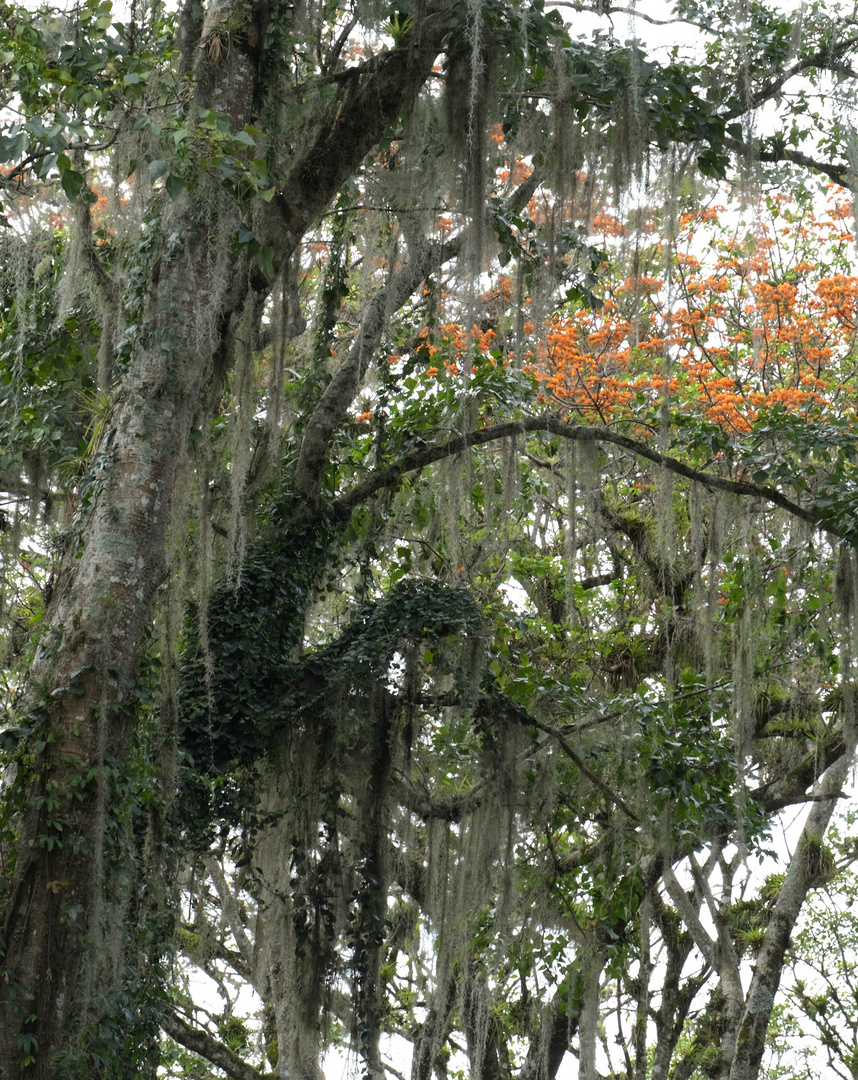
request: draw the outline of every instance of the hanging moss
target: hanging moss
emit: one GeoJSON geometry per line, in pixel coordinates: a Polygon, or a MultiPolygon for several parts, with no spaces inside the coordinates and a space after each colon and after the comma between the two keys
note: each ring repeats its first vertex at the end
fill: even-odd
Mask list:
{"type": "Polygon", "coordinates": [[[228,543],[229,549],[229,573],[232,578],[240,572],[247,536],[247,507],[245,493],[250,468],[259,400],[257,377],[257,328],[255,299],[249,298],[245,305],[236,335],[237,346],[233,378],[233,401],[234,419],[230,426],[230,474],[228,543]]]}

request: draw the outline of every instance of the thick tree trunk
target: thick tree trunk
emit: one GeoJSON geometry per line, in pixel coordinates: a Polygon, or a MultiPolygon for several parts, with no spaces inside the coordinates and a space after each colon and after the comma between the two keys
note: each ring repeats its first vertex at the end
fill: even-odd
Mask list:
{"type": "MultiPolygon", "coordinates": [[[[153,595],[166,574],[165,545],[175,465],[187,441],[207,360],[186,341],[179,319],[169,319],[151,337],[173,342],[173,353],[150,348],[139,352],[124,383],[126,396],[102,451],[102,472],[90,506],[81,509],[58,577],[48,633],[33,666],[29,710],[34,729],[33,752],[21,763],[15,785],[25,799],[20,809],[20,833],[5,922],[5,967],[9,980],[0,1040],[0,1077],[15,1078],[30,1057],[27,1077],[53,1077],[52,1056],[63,1048],[65,1027],[77,1015],[84,1024],[89,1006],[78,990],[104,991],[106,957],[101,947],[109,924],[121,918],[122,890],[109,868],[128,871],[120,852],[108,846],[122,839],[116,832],[128,818],[122,806],[106,805],[122,797],[122,778],[109,771],[126,763],[134,732],[135,702],[131,692],[137,673],[137,654],[153,595]],[[108,839],[105,816],[113,816],[113,840],[108,839]]],[[[195,304],[194,290],[187,290],[182,307],[195,304]]]]}
{"type": "MultiPolygon", "coordinates": [[[[251,292],[269,288],[260,271],[216,256],[238,227],[239,215],[217,191],[210,200],[200,188],[165,210],[159,250],[150,251],[145,269],[149,284],[135,352],[122,378],[114,425],[103,441],[97,471],[75,519],[57,580],[42,646],[34,665],[26,711],[32,728],[15,777],[5,793],[5,826],[15,852],[7,872],[0,981],[0,1080],[34,1080],[61,1075],[53,1055],[86,1045],[85,1029],[102,1014],[120,1017],[121,1007],[108,996],[121,986],[122,947],[107,948],[107,939],[123,921],[129,878],[128,832],[133,806],[123,806],[125,773],[135,737],[136,705],[133,691],[140,643],[155,592],[167,572],[165,545],[174,480],[213,357],[228,360],[227,326],[251,292]]],[[[339,85],[337,106],[320,114],[316,139],[304,140],[305,153],[279,166],[284,182],[274,201],[256,206],[257,236],[273,248],[275,268],[285,266],[302,236],[394,119],[411,105],[429,73],[446,30],[437,19],[424,32],[422,7],[412,34],[339,85]]],[[[293,16],[295,8],[257,2],[236,7],[242,30],[224,51],[207,50],[207,38],[228,15],[228,3],[217,6],[213,24],[194,31],[194,5],[186,5],[183,32],[183,70],[197,66],[197,104],[228,117],[233,133],[254,121],[263,105],[259,77],[269,21],[293,16]]],[[[123,1065],[81,1064],[83,1075],[123,1075],[123,1065]]]]}
{"type": "MultiPolygon", "coordinates": [[[[0,1078],[38,1080],[62,1074],[54,1055],[98,1041],[99,1015],[122,1012],[110,995],[122,988],[123,946],[111,943],[129,900],[131,804],[124,774],[135,736],[138,651],[155,592],[167,574],[166,540],[176,467],[187,441],[213,351],[224,347],[221,326],[241,279],[236,273],[215,281],[208,239],[200,225],[198,205],[188,197],[165,210],[161,246],[143,265],[150,283],[134,354],[122,378],[114,425],[104,438],[92,480],[74,519],[48,614],[48,627],[32,668],[27,710],[33,730],[6,801],[19,831],[5,912],[3,968],[6,988],[0,1013],[0,1078]]],[[[212,100],[227,102],[234,130],[248,123],[255,86],[256,59],[236,48],[230,62],[210,80],[206,92],[212,100]]],[[[101,1075],[100,1067],[90,1064],[89,1075],[101,1075]]],[[[230,221],[219,222],[227,236],[230,221]]]]}

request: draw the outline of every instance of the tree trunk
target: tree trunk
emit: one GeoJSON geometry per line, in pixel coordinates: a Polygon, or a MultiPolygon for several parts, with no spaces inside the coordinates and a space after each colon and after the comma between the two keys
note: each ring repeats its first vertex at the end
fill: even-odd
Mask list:
{"type": "MultiPolygon", "coordinates": [[[[17,773],[5,793],[3,827],[14,848],[7,874],[0,1008],[0,1078],[37,1080],[58,1075],[62,1064],[53,1057],[97,1043],[100,1016],[115,1024],[128,1010],[128,1004],[110,996],[122,988],[123,945],[114,940],[129,901],[131,833],[136,809],[127,774],[136,736],[138,651],[155,592],[168,572],[165,548],[175,473],[186,447],[206,376],[229,362],[229,319],[250,298],[260,309],[268,283],[257,267],[232,257],[226,248],[240,221],[239,210],[206,174],[195,191],[165,205],[159,230],[150,222],[148,248],[136,270],[147,283],[133,352],[121,377],[115,416],[69,533],[39,653],[33,667],[25,713],[32,732],[25,738],[17,773]]],[[[274,200],[254,207],[260,241],[273,247],[275,271],[285,267],[301,238],[394,119],[410,106],[428,76],[446,30],[437,19],[426,30],[415,15],[413,32],[338,86],[336,104],[320,113],[315,137],[301,139],[306,152],[278,166],[284,181],[274,200]]],[[[235,6],[243,30],[218,54],[205,48],[214,26],[194,24],[194,5],[186,4],[182,27],[183,70],[196,66],[196,105],[229,117],[233,133],[259,118],[265,103],[259,72],[265,69],[266,32],[272,20],[292,18],[295,8],[257,2],[235,6]]],[[[113,1066],[80,1059],[82,1075],[124,1075],[118,1056],[113,1066]]],[[[230,14],[228,3],[213,9],[221,22],[230,14]]]]}
{"type": "MultiPolygon", "coordinates": [[[[173,312],[149,328],[149,346],[139,348],[123,383],[125,398],[101,451],[102,473],[89,503],[79,508],[70,546],[64,556],[50,613],[49,631],[33,665],[28,711],[33,727],[33,751],[21,761],[14,787],[20,794],[20,833],[5,923],[5,967],[11,981],[0,1049],[0,1076],[13,1078],[32,1056],[28,1077],[52,1077],[51,1057],[63,1048],[66,1025],[75,1017],[85,1025],[90,1005],[77,991],[103,992],[108,961],[104,953],[106,927],[121,919],[125,897],[119,878],[130,870],[120,850],[131,816],[121,774],[133,742],[136,713],[137,654],[154,593],[167,572],[165,544],[175,466],[188,439],[207,359],[187,338],[187,321],[179,315],[197,307],[204,280],[183,289],[177,274],[151,293],[150,306],[157,307],[170,287],[173,312]],[[156,347],[164,339],[175,345],[170,353],[156,347]],[[114,820],[113,839],[108,838],[106,815],[114,820]]],[[[194,265],[199,251],[192,244],[186,262],[194,265]]]]}
{"type": "Polygon", "coordinates": [[[808,814],[797,849],[790,863],[759,952],[735,1040],[735,1049],[729,1074],[730,1080],[754,1080],[758,1077],[765,1047],[769,1024],[783,969],[785,953],[809,889],[824,884],[826,873],[821,864],[825,833],[853,766],[856,742],[854,721],[850,718],[843,721],[847,752],[825,775],[819,786],[818,799],[808,814]]]}
{"type": "MultiPolygon", "coordinates": [[[[4,924],[6,994],[0,1021],[0,1077],[52,1078],[62,1063],[51,1060],[66,1047],[99,1043],[99,1013],[121,1015],[120,1002],[110,999],[122,986],[123,948],[111,943],[128,901],[133,795],[125,773],[135,736],[138,651],[154,594],[168,571],[165,546],[176,467],[187,441],[213,351],[224,346],[221,327],[238,275],[217,282],[208,266],[210,241],[199,226],[197,205],[188,197],[166,208],[161,230],[163,241],[141,266],[149,284],[136,346],[121,380],[114,425],[103,440],[92,481],[77,510],[57,578],[44,637],[32,669],[27,711],[33,731],[10,792],[19,833],[4,924]]],[[[227,101],[234,130],[248,122],[255,85],[255,58],[239,49],[209,83],[207,96],[227,101]]]]}

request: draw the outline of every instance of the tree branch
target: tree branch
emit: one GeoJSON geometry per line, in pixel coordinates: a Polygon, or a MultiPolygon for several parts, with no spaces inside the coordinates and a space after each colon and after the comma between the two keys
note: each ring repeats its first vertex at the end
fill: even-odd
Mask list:
{"type": "MultiPolygon", "coordinates": [[[[227,920],[240,955],[248,970],[253,971],[253,945],[245,929],[240,915],[239,904],[228,883],[222,868],[213,855],[206,859],[206,869],[218,894],[222,910],[227,920]]],[[[259,987],[255,987],[259,993],[259,987]]]]}
{"type": "MultiPolygon", "coordinates": [[[[534,1080],[538,1077],[554,1080],[579,1026],[579,1013],[569,1008],[569,1004],[577,995],[571,985],[573,978],[570,973],[562,989],[557,989],[541,1020],[542,1028],[539,1037],[531,1038],[527,1054],[519,1071],[518,1080],[534,1080]]],[[[580,979],[580,967],[573,977],[576,984],[580,979]]]]}
{"type": "Polygon", "coordinates": [[[577,12],[609,16],[615,14],[627,14],[653,25],[661,26],[686,25],[692,26],[704,32],[715,35],[717,31],[710,26],[694,20],[685,18],[659,19],[649,15],[634,7],[615,6],[608,0],[597,0],[597,3],[580,3],[569,0],[552,0],[551,8],[560,7],[568,8],[577,12]]]}
{"type": "MultiPolygon", "coordinates": [[[[0,189],[6,188],[24,177],[31,165],[56,152],[51,146],[40,150],[34,151],[25,157],[7,173],[0,177],[0,189]]],[[[99,143],[86,141],[81,141],[74,143],[68,142],[62,153],[70,153],[76,151],[89,152],[93,153],[102,151],[110,148],[118,137],[119,129],[118,128],[104,141],[99,143]]]]}
{"type": "Polygon", "coordinates": [[[808,814],[796,851],[791,860],[757,957],[736,1042],[736,1049],[730,1075],[738,1078],[756,1076],[764,1049],[775,996],[779,986],[786,950],[806,896],[817,877],[814,863],[819,861],[823,838],[836,805],[836,799],[847,782],[855,756],[856,738],[853,723],[848,723],[845,732],[846,752],[822,778],[820,794],[830,796],[815,803],[808,814]]]}
{"type": "Polygon", "coordinates": [[[279,192],[269,206],[287,234],[277,245],[277,224],[271,219],[270,228],[277,252],[282,245],[291,254],[297,238],[302,235],[311,222],[318,219],[344,181],[357,170],[367,153],[394,119],[408,110],[428,78],[449,26],[434,11],[435,19],[425,18],[393,49],[372,58],[360,72],[354,71],[341,83],[335,101],[326,109],[315,138],[291,165],[279,192]]]}
{"type": "Polygon", "coordinates": [[[606,784],[590,769],[564,736],[560,730],[529,715],[527,722],[553,737],[574,763],[581,773],[585,776],[631,819],[638,822],[639,818],[628,806],[623,799],[606,784]]]}
{"type": "MultiPolygon", "coordinates": [[[[769,814],[773,814],[785,808],[808,800],[806,793],[809,786],[814,783],[821,773],[828,769],[844,755],[847,749],[842,726],[833,729],[810,750],[797,765],[787,773],[767,782],[750,793],[750,798],[759,804],[769,814]]],[[[812,796],[813,801],[817,801],[817,796],[812,796]]]]}
{"type": "Polygon", "coordinates": [[[592,427],[569,423],[554,412],[480,429],[404,455],[396,462],[372,473],[338,498],[334,508],[346,515],[380,491],[395,487],[405,475],[459,454],[471,448],[518,435],[545,432],[571,441],[583,443],[605,443],[619,447],[662,467],[670,472],[701,484],[709,490],[713,489],[744,497],[758,498],[782,509],[815,528],[822,528],[838,537],[843,534],[836,526],[823,522],[816,512],[793,501],[776,489],[723,478],[689,466],[652,448],[637,440],[602,427],[592,427]]]}
{"type": "Polygon", "coordinates": [[[724,146],[732,152],[757,161],[773,163],[789,163],[824,174],[837,184],[850,189],[855,187],[856,177],[847,164],[840,165],[816,159],[800,151],[790,149],[784,146],[776,149],[761,149],[739,140],[724,138],[724,146]]]}
{"type": "Polygon", "coordinates": [[[357,392],[391,315],[402,307],[434,266],[453,256],[460,245],[455,241],[440,245],[425,240],[415,256],[370,301],[351,349],[326,388],[306,427],[296,468],[295,492],[310,505],[318,504],[324,477],[324,467],[330,447],[330,440],[334,430],[341,424],[357,392]]]}
{"type": "MultiPolygon", "coordinates": [[[[761,88],[750,100],[749,105],[753,108],[759,107],[778,93],[789,79],[811,68],[819,70],[832,70],[838,68],[837,59],[858,43],[858,35],[854,35],[835,46],[825,46],[809,56],[797,61],[769,83],[761,88]]],[[[725,114],[724,119],[733,119],[746,113],[748,109],[743,107],[725,114]]]]}
{"type": "Polygon", "coordinates": [[[160,1019],[160,1025],[165,1032],[178,1043],[187,1049],[200,1055],[222,1070],[233,1080],[263,1080],[264,1074],[249,1064],[203,1029],[192,1026],[174,1012],[164,1012],[160,1019]]]}
{"type": "MultiPolygon", "coordinates": [[[[465,234],[440,244],[416,235],[413,241],[415,252],[410,260],[368,304],[352,347],[325,390],[307,425],[302,441],[295,476],[295,489],[298,495],[311,506],[317,505],[321,494],[325,465],[333,432],[343,421],[359,387],[391,316],[403,306],[430,272],[459,253],[465,234]]],[[[506,201],[508,210],[517,211],[526,206],[541,180],[535,171],[506,201]]]]}
{"type": "Polygon", "coordinates": [[[716,943],[705,929],[694,905],[686,892],[678,881],[672,866],[668,863],[664,869],[662,877],[664,885],[682,920],[708,965],[714,969],[719,971],[719,951],[716,943]]]}

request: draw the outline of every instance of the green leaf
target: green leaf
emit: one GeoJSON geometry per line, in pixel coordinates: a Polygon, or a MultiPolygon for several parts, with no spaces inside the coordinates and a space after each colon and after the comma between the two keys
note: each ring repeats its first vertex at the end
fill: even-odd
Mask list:
{"type": "Polygon", "coordinates": [[[181,177],[172,173],[167,176],[165,183],[165,187],[171,199],[176,199],[187,186],[186,181],[181,177]]]}
{"type": "Polygon", "coordinates": [[[68,157],[64,154],[60,154],[55,161],[60,173],[60,181],[64,192],[70,201],[77,201],[85,182],[83,175],[74,169],[68,157]]]}
{"type": "Polygon", "coordinates": [[[274,252],[272,248],[267,246],[262,246],[259,251],[258,255],[260,267],[269,282],[273,281],[275,276],[274,257],[274,252]]]}
{"type": "Polygon", "coordinates": [[[255,232],[243,223],[239,225],[237,233],[237,243],[241,246],[252,243],[255,239],[255,232]]]}
{"type": "Polygon", "coordinates": [[[162,159],[157,159],[149,162],[149,168],[150,182],[153,184],[168,173],[170,168],[170,163],[162,159]]]}

